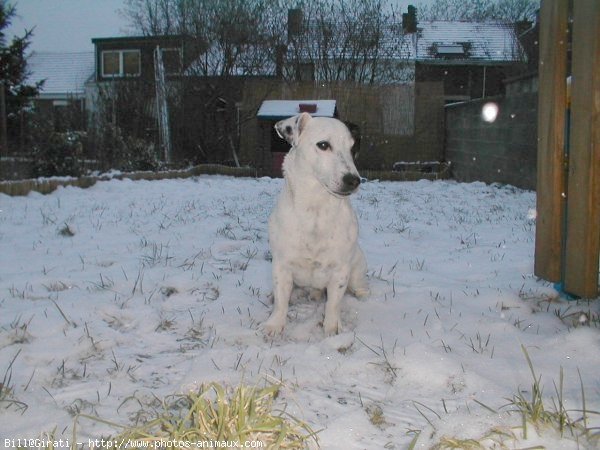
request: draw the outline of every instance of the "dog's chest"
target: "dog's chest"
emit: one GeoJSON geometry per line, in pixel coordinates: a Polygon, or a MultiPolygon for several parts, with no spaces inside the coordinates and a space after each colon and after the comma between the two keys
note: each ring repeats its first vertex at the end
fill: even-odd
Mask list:
{"type": "Polygon", "coordinates": [[[333,208],[322,205],[312,205],[306,208],[290,209],[284,207],[277,210],[271,218],[271,245],[274,253],[274,257],[291,269],[295,283],[301,286],[320,288],[326,287],[333,274],[343,271],[349,267],[356,244],[358,229],[356,217],[349,204],[339,202],[333,208]]]}
{"type": "Polygon", "coordinates": [[[358,227],[355,215],[348,203],[338,202],[333,208],[323,204],[317,204],[295,211],[295,219],[285,229],[292,232],[298,245],[298,251],[307,256],[314,255],[314,259],[321,261],[327,259],[327,253],[333,253],[332,258],[337,258],[351,247],[356,240],[358,227]]]}

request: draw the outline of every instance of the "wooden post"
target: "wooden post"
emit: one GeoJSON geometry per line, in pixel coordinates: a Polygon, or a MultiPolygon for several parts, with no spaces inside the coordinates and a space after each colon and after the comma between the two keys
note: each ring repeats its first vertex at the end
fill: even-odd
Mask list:
{"type": "Polygon", "coordinates": [[[596,0],[578,0],[574,2],[573,21],[572,72],[572,107],[569,158],[566,253],[565,260],[565,291],[586,298],[595,298],[598,294],[598,278],[600,243],[600,2],[596,0]]]}
{"type": "Polygon", "coordinates": [[[537,210],[535,256],[535,275],[550,281],[562,281],[563,253],[564,206],[566,189],[564,163],[565,159],[565,122],[566,100],[568,0],[542,0],[540,14],[540,41],[538,124],[537,196],[537,210]]]}
{"type": "Polygon", "coordinates": [[[155,89],[157,112],[157,117],[159,136],[159,144],[165,163],[171,164],[171,145],[170,124],[167,98],[165,72],[162,56],[162,49],[157,45],[154,51],[155,85],[155,89]]]}

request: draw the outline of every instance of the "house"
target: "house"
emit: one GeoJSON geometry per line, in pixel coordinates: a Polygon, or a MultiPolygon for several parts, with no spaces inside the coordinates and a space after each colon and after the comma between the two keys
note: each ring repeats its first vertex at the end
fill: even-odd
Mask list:
{"type": "Polygon", "coordinates": [[[371,40],[354,36],[350,30],[337,34],[319,23],[303,23],[302,10],[290,9],[288,16],[288,35],[287,68],[296,81],[348,81],[371,84],[409,83],[420,82],[443,82],[446,102],[497,95],[503,92],[502,80],[508,76],[515,65],[523,64],[528,58],[518,36],[519,25],[491,22],[439,21],[418,22],[416,8],[409,6],[400,23],[382,24],[380,37],[371,40]]]}
{"type": "Polygon", "coordinates": [[[526,59],[525,53],[518,39],[515,27],[510,24],[485,22],[437,21],[418,23],[415,38],[416,51],[415,66],[415,81],[443,81],[446,102],[461,101],[503,94],[503,80],[514,70],[515,66],[522,65],[526,59]]]}
{"type": "Polygon", "coordinates": [[[56,52],[35,52],[28,58],[28,68],[30,72],[28,79],[29,83],[44,82],[38,96],[34,99],[34,103],[43,113],[51,115],[57,122],[65,109],[74,105],[89,115],[98,110],[98,91],[101,86],[123,80],[139,80],[153,84],[155,79],[155,51],[159,48],[166,79],[169,80],[181,76],[184,69],[197,55],[195,44],[183,36],[154,36],[152,37],[124,37],[91,39],[95,47],[95,52],[60,53],[56,52]]]}
{"type": "Polygon", "coordinates": [[[145,36],[96,38],[92,39],[95,49],[95,62],[96,66],[95,79],[98,83],[123,79],[136,79],[153,80],[155,76],[155,51],[159,49],[166,76],[171,77],[180,76],[198,54],[198,45],[188,37],[180,35],[171,35],[167,36],[145,36]]]}
{"type": "Polygon", "coordinates": [[[171,162],[173,158],[170,118],[169,98],[185,76],[185,71],[197,57],[201,43],[182,35],[170,35],[166,36],[137,36],[102,38],[91,39],[95,49],[95,82],[91,112],[102,118],[95,123],[111,123],[120,129],[126,135],[150,144],[157,144],[162,161],[171,162]]]}
{"type": "Polygon", "coordinates": [[[61,53],[57,52],[33,52],[28,60],[29,75],[26,82],[33,84],[43,82],[38,95],[33,101],[36,109],[54,122],[54,126],[57,131],[62,131],[67,127],[85,128],[85,112],[88,107],[86,90],[93,81],[95,62],[94,64],[94,52],[61,53]]]}

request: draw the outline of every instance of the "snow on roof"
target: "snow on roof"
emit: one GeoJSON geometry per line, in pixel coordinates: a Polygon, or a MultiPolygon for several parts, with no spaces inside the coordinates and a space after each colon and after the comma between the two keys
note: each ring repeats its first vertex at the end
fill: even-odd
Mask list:
{"type": "Polygon", "coordinates": [[[316,112],[310,112],[311,116],[322,117],[334,117],[336,114],[336,100],[265,100],[261,105],[256,116],[262,119],[284,119],[296,115],[300,113],[300,104],[316,105],[316,112]]]}
{"type": "Polygon", "coordinates": [[[46,52],[35,52],[28,58],[28,68],[30,72],[27,80],[30,84],[45,80],[44,84],[40,91],[40,97],[57,97],[80,96],[84,94],[84,87],[86,82],[94,75],[95,65],[95,61],[94,52],[76,52],[72,53],[46,52]]]}
{"type": "Polygon", "coordinates": [[[445,57],[458,58],[462,61],[471,61],[478,60],[484,62],[511,62],[521,60],[522,53],[512,25],[508,24],[487,22],[439,21],[418,23],[417,60],[431,62],[435,60],[447,61],[445,57]],[[464,48],[464,56],[457,52],[453,55],[438,49],[458,48],[459,45],[464,48]]]}

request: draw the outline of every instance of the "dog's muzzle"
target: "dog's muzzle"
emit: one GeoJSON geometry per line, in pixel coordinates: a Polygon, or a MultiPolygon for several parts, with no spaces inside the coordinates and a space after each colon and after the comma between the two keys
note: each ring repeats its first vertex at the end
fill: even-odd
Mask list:
{"type": "Polygon", "coordinates": [[[355,191],[360,186],[361,180],[359,176],[350,173],[346,173],[342,178],[342,188],[340,194],[345,195],[349,195],[355,191]]]}

